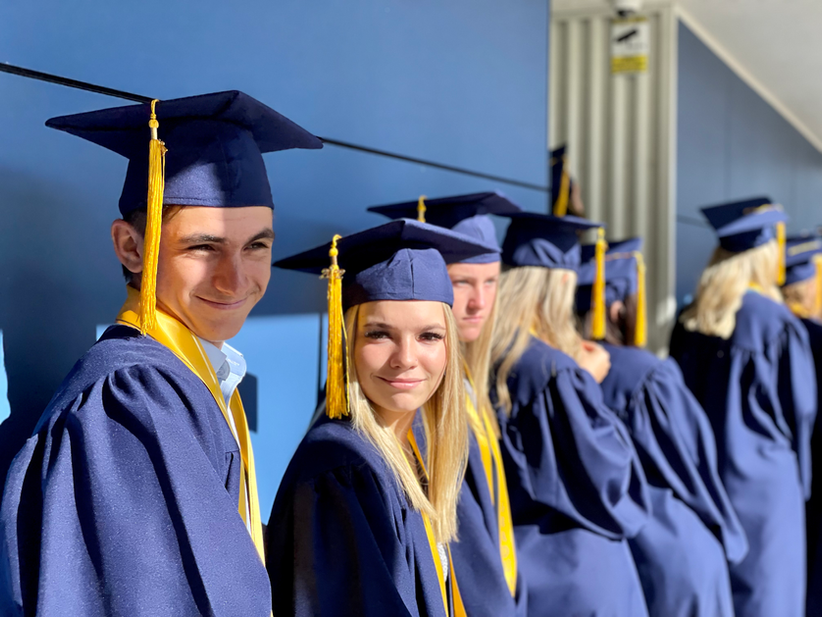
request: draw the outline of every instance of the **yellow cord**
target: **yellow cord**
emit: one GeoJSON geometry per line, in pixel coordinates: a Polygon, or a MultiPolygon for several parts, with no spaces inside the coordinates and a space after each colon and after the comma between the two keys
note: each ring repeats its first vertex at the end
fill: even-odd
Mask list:
{"type": "Polygon", "coordinates": [[[427,208],[425,204],[425,199],[427,199],[426,195],[422,195],[418,198],[417,213],[417,221],[424,223],[426,222],[425,215],[427,208]]]}
{"type": "Polygon", "coordinates": [[[341,235],[335,235],[332,240],[329,256],[331,260],[331,266],[323,270],[322,278],[328,278],[328,336],[327,359],[326,412],[329,418],[336,419],[349,415],[347,390],[348,380],[345,362],[345,328],[342,305],[342,278],[345,271],[340,269],[338,265],[338,253],[337,242],[341,239],[341,235]]]}
{"type": "Polygon", "coordinates": [[[592,289],[593,320],[592,327],[592,338],[595,340],[601,340],[605,338],[606,323],[605,296],[605,254],[608,246],[605,238],[604,229],[599,228],[597,240],[595,246],[595,262],[596,268],[594,281],[592,289]]]}
{"type": "Polygon", "coordinates": [[[164,168],[166,148],[163,142],[159,140],[157,130],[159,126],[155,111],[156,99],[151,102],[151,112],[149,124],[151,132],[151,139],[149,143],[149,167],[146,228],[144,239],[143,262],[140,297],[140,325],[142,334],[156,327],[156,289],[161,230],[164,186],[164,168]]]}

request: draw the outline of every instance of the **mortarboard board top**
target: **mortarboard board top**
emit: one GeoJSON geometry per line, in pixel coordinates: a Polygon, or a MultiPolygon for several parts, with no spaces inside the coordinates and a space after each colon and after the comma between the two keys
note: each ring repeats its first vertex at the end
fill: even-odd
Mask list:
{"type": "MultiPolygon", "coordinates": [[[[465,263],[490,263],[499,261],[499,247],[494,226],[488,215],[503,215],[520,212],[521,208],[499,192],[484,192],[431,199],[422,197],[417,200],[367,208],[372,212],[378,213],[393,219],[406,218],[413,219],[418,217],[420,205],[424,206],[424,218],[425,222],[456,231],[488,245],[497,247],[496,253],[487,253],[458,261],[465,263]]],[[[455,263],[447,258],[446,263],[455,263]]]]}
{"type": "MultiPolygon", "coordinates": [[[[219,207],[274,206],[262,153],[298,148],[319,149],[323,143],[315,136],[266,105],[239,91],[227,91],[157,102],[156,109],[159,126],[159,139],[166,143],[164,204],[219,207]]],[[[148,127],[150,104],[139,104],[52,118],[45,125],[82,138],[130,159],[119,205],[123,215],[146,206],[150,131],[148,127]]]]}
{"type": "Polygon", "coordinates": [[[822,237],[807,235],[788,238],[786,242],[785,256],[786,274],[785,285],[796,283],[815,277],[817,273],[817,261],[822,255],[822,237]]]}
{"type": "Polygon", "coordinates": [[[568,269],[576,271],[580,264],[580,248],[578,232],[594,228],[602,228],[603,224],[568,215],[561,217],[530,212],[523,212],[506,215],[511,219],[502,248],[502,261],[507,265],[516,267],[527,266],[568,269]]]}
{"type": "Polygon", "coordinates": [[[716,232],[722,247],[732,252],[742,252],[762,245],[776,237],[775,226],[786,221],[788,217],[782,210],[781,206],[772,203],[770,198],[763,196],[755,198],[731,202],[704,208],[701,211],[716,232]]]}
{"type": "MultiPolygon", "coordinates": [[[[453,303],[453,289],[447,270],[446,261],[460,261],[478,255],[495,251],[495,247],[482,244],[471,238],[444,228],[408,219],[400,219],[338,239],[337,246],[339,267],[345,271],[342,281],[343,309],[367,302],[382,300],[423,300],[453,303]]],[[[274,266],[279,268],[319,274],[329,267],[330,241],[315,248],[275,262],[274,266]]]]}

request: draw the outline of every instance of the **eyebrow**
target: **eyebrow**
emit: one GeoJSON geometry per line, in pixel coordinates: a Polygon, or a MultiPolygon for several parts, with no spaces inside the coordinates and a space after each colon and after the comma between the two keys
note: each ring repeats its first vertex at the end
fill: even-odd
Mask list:
{"type": "MultiPolygon", "coordinates": [[[[394,330],[397,328],[391,325],[381,322],[369,322],[364,323],[364,328],[378,328],[385,329],[394,330]]],[[[424,331],[438,329],[445,329],[445,325],[439,324],[430,324],[426,326],[419,329],[419,331],[424,331]]]]}
{"type": "MultiPolygon", "coordinates": [[[[210,234],[192,234],[181,238],[181,242],[185,244],[201,244],[205,243],[218,244],[226,244],[228,240],[224,237],[217,236],[210,234]]],[[[276,236],[272,228],[266,228],[247,240],[244,244],[248,244],[263,239],[269,239],[273,240],[276,236]]]]}

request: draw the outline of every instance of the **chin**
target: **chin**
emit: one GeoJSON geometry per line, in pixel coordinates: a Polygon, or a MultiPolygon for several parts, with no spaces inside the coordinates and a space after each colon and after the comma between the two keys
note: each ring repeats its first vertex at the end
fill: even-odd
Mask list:
{"type": "Polygon", "coordinates": [[[197,336],[206,340],[223,342],[232,338],[238,334],[243,324],[228,324],[223,323],[211,326],[206,324],[196,330],[192,329],[197,336]]]}
{"type": "Polygon", "coordinates": [[[430,397],[424,395],[403,393],[385,397],[384,403],[379,403],[381,407],[389,410],[393,413],[401,414],[408,413],[413,413],[423,405],[430,397]]]}
{"type": "Polygon", "coordinates": [[[472,343],[478,339],[482,331],[482,325],[473,325],[469,326],[465,326],[459,330],[459,337],[461,342],[468,343],[472,343]]]}

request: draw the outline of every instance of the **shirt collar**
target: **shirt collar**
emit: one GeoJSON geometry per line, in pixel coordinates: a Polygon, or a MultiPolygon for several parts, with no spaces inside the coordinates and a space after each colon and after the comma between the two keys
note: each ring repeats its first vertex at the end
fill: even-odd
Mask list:
{"type": "MultiPolygon", "coordinates": [[[[230,373],[230,367],[227,362],[227,353],[212,343],[203,339],[198,337],[209,360],[220,382],[224,381],[230,373]]],[[[225,347],[225,343],[222,345],[225,347]]]]}
{"type": "Polygon", "coordinates": [[[229,401],[233,392],[245,376],[247,369],[247,364],[242,354],[227,343],[223,343],[222,349],[210,342],[201,338],[199,339],[219,381],[227,402],[229,401]]]}

